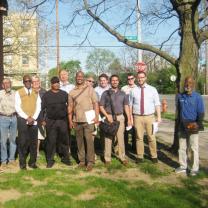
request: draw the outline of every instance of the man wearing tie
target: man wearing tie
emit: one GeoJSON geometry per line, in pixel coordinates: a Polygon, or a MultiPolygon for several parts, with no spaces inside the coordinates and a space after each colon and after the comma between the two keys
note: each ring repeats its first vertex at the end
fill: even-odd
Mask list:
{"type": "Polygon", "coordinates": [[[41,108],[41,100],[39,94],[36,92],[31,88],[32,80],[30,76],[28,75],[24,75],[23,77],[23,81],[24,87],[19,89],[16,93],[15,96],[15,108],[18,115],[17,119],[18,137],[18,147],[19,161],[20,169],[26,169],[26,159],[29,148],[30,158],[28,162],[29,167],[34,169],[37,168],[36,161],[37,157],[38,129],[37,125],[37,121],[36,121],[39,115],[41,108]]]}
{"type": "Polygon", "coordinates": [[[158,93],[155,87],[151,86],[146,83],[146,78],[147,80],[146,73],[143,71],[139,71],[137,75],[138,85],[139,86],[135,88],[131,91],[130,96],[130,115],[132,115],[132,120],[134,124],[134,126],[136,130],[136,139],[137,163],[143,162],[144,154],[144,144],[143,139],[144,135],[144,131],[146,131],[148,139],[149,147],[152,160],[153,164],[158,162],[157,155],[156,138],[154,134],[153,133],[153,122],[157,121],[159,124],[161,121],[160,102],[158,93]],[[155,112],[156,110],[157,118],[155,118],[155,117],[155,112]]]}

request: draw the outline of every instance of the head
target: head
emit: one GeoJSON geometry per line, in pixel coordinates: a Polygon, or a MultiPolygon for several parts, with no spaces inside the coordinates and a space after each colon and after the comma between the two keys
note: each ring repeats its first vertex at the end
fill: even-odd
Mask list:
{"type": "Polygon", "coordinates": [[[11,80],[9,78],[5,78],[4,80],[3,78],[2,87],[5,91],[9,93],[11,90],[11,80]]]}
{"type": "Polygon", "coordinates": [[[118,75],[113,75],[110,77],[110,81],[112,89],[117,89],[119,86],[119,79],[118,75]]]}
{"type": "Polygon", "coordinates": [[[39,90],[41,88],[41,84],[40,79],[37,75],[33,76],[32,77],[32,88],[36,90],[39,90]]]}
{"type": "Polygon", "coordinates": [[[105,74],[101,74],[99,77],[99,83],[100,87],[104,88],[108,86],[108,76],[105,74]]]}
{"type": "Polygon", "coordinates": [[[184,81],[184,90],[187,94],[191,94],[194,88],[194,81],[192,77],[191,76],[187,76],[184,81]]]}
{"type": "Polygon", "coordinates": [[[23,82],[24,86],[28,89],[30,89],[32,85],[32,80],[30,76],[31,75],[24,75],[23,78],[23,82]]]}
{"type": "Polygon", "coordinates": [[[94,87],[95,82],[93,77],[92,76],[88,76],[86,79],[86,84],[89,86],[94,87]]]}
{"type": "Polygon", "coordinates": [[[61,70],[59,74],[60,81],[64,83],[68,82],[69,75],[68,71],[64,70],[61,70]]]}
{"type": "Polygon", "coordinates": [[[60,82],[58,77],[57,76],[53,76],[55,77],[52,77],[50,81],[51,83],[51,90],[57,91],[58,89],[59,91],[60,86],[60,82]]]}
{"type": "Polygon", "coordinates": [[[83,85],[85,81],[84,77],[84,73],[82,71],[78,71],[76,74],[76,78],[75,76],[76,81],[76,85],[83,85]]]}
{"type": "Polygon", "coordinates": [[[146,78],[146,73],[143,71],[139,72],[137,74],[137,79],[139,86],[144,86],[144,85],[146,82],[147,76],[146,78]]]}
{"type": "Polygon", "coordinates": [[[127,76],[127,81],[129,86],[133,86],[135,84],[134,81],[135,83],[135,78],[133,73],[128,73],[127,76]]]}

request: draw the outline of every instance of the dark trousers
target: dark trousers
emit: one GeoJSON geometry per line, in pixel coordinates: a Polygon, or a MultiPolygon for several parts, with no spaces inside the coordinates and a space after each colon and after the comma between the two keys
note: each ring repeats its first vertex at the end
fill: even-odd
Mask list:
{"type": "Polygon", "coordinates": [[[56,151],[57,149],[60,156],[61,155],[62,162],[63,161],[69,161],[69,134],[68,129],[67,120],[63,119],[64,120],[57,120],[47,119],[46,124],[46,131],[47,135],[46,140],[46,159],[48,164],[52,163],[54,162],[54,158],[56,151]]]}
{"type": "Polygon", "coordinates": [[[88,165],[90,164],[94,164],[95,157],[94,144],[94,139],[92,134],[94,130],[94,124],[90,124],[83,122],[81,123],[76,123],[76,127],[75,128],[76,132],[76,136],[78,151],[78,156],[80,163],[85,163],[86,161],[88,165]],[[85,145],[86,143],[86,147],[85,145]]]}
{"type": "Polygon", "coordinates": [[[29,149],[30,158],[28,164],[31,165],[32,165],[36,163],[37,155],[38,130],[38,129],[37,125],[27,125],[25,119],[18,117],[17,119],[18,137],[17,146],[18,144],[19,161],[21,169],[22,168],[26,167],[26,160],[28,152],[29,149]]]}

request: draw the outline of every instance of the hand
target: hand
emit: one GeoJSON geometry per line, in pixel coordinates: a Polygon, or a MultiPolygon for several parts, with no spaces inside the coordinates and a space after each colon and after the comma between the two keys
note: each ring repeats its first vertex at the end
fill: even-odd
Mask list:
{"type": "Polygon", "coordinates": [[[99,120],[96,116],[93,120],[94,124],[100,125],[99,124],[99,120]]]}
{"type": "Polygon", "coordinates": [[[113,120],[112,116],[109,116],[108,114],[107,119],[110,124],[111,122],[112,124],[113,120]]]}
{"type": "Polygon", "coordinates": [[[75,126],[74,122],[70,121],[72,122],[69,122],[69,127],[70,129],[74,129],[75,127],[75,126]]]}
{"type": "Polygon", "coordinates": [[[27,124],[29,125],[33,125],[35,120],[35,119],[30,116],[30,117],[27,118],[27,124]]]}
{"type": "Polygon", "coordinates": [[[157,120],[157,121],[159,125],[162,121],[161,117],[158,117],[157,120]]]}
{"type": "Polygon", "coordinates": [[[42,121],[41,124],[42,126],[46,126],[46,121],[42,121]]]}

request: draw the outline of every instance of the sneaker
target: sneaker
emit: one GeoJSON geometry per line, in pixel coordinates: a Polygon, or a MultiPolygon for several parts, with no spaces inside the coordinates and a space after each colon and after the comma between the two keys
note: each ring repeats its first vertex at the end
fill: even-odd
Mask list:
{"type": "Polygon", "coordinates": [[[52,168],[55,162],[53,161],[49,162],[48,161],[46,168],[52,168]]]}
{"type": "Polygon", "coordinates": [[[186,173],[186,169],[185,169],[181,167],[177,168],[176,167],[175,172],[176,174],[185,173],[186,173]]]}
{"type": "Polygon", "coordinates": [[[137,164],[143,163],[144,161],[144,159],[142,158],[137,158],[136,161],[137,164]]]}
{"type": "Polygon", "coordinates": [[[190,174],[190,176],[194,176],[198,175],[199,172],[197,171],[192,171],[191,169],[190,174]]]}
{"type": "Polygon", "coordinates": [[[124,166],[128,166],[128,160],[123,160],[122,163],[124,166]]]}

